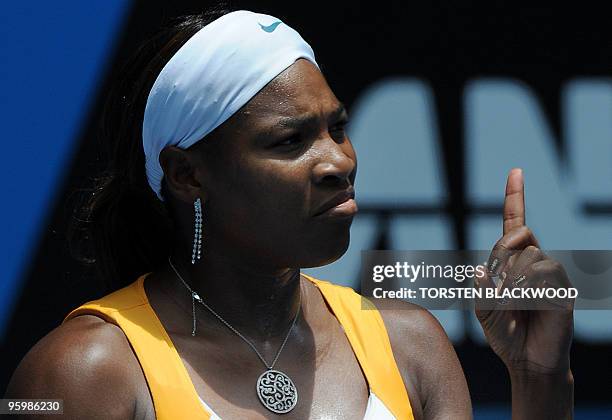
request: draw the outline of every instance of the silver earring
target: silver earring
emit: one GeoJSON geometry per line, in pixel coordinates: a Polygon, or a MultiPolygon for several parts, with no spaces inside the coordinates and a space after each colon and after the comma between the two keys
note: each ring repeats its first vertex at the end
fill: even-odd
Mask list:
{"type": "Polygon", "coordinates": [[[195,264],[195,260],[201,258],[202,229],[202,209],[201,202],[200,198],[197,198],[194,203],[195,217],[195,227],[193,248],[191,264],[195,264]]]}

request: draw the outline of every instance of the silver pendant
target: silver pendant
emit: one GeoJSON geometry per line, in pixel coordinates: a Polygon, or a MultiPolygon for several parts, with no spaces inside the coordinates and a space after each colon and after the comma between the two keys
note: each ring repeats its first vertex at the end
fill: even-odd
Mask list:
{"type": "Polygon", "coordinates": [[[297,404],[298,396],[297,390],[294,384],[286,374],[277,370],[269,369],[260,375],[257,382],[257,394],[262,404],[269,410],[275,413],[282,414],[287,413],[293,409],[297,404]]]}

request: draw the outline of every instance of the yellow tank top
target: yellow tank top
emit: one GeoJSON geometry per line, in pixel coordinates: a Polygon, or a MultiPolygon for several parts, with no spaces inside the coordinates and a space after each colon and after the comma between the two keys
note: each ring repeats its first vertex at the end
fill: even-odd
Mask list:
{"type": "MultiPolygon", "coordinates": [[[[100,299],[88,302],[73,310],[66,316],[63,322],[80,315],[95,315],[121,328],[128,339],[140,363],[153,399],[157,420],[184,419],[196,419],[209,420],[212,416],[204,408],[186,369],[168,334],[150,305],[143,285],[146,274],[139,277],[135,282],[100,299]]],[[[393,356],[387,332],[380,314],[371,303],[349,288],[337,285],[301,274],[317,287],[344,330],[368,383],[370,389],[394,416],[398,420],[412,420],[413,416],[407,392],[393,356]],[[362,305],[369,305],[369,309],[363,309],[362,305]]]]}

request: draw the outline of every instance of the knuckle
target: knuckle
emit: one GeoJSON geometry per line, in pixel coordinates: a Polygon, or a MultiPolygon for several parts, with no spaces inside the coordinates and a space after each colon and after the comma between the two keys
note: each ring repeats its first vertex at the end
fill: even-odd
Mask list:
{"type": "Polygon", "coordinates": [[[551,261],[551,270],[556,273],[560,273],[565,271],[564,270],[563,266],[559,261],[550,259],[549,261],[551,261]]]}
{"type": "Polygon", "coordinates": [[[534,264],[532,267],[537,273],[545,275],[552,275],[557,274],[563,272],[563,267],[558,261],[550,259],[545,259],[534,264]]]}
{"type": "Polygon", "coordinates": [[[532,245],[530,245],[525,248],[525,250],[530,258],[541,258],[543,257],[543,253],[539,247],[532,245]]]}
{"type": "Polygon", "coordinates": [[[521,226],[521,233],[523,236],[530,237],[534,237],[533,231],[527,226],[521,226]]]}
{"type": "Polygon", "coordinates": [[[504,249],[506,248],[507,236],[506,234],[499,239],[497,241],[494,245],[493,248],[493,250],[504,249]]]}

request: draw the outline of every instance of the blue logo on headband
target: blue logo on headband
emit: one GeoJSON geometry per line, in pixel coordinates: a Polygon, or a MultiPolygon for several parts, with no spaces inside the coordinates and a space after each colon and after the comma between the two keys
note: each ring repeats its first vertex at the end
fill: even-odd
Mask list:
{"type": "Polygon", "coordinates": [[[272,33],[277,27],[281,22],[282,21],[278,21],[266,26],[265,26],[260,23],[259,24],[262,30],[263,30],[268,33],[272,33]]]}

